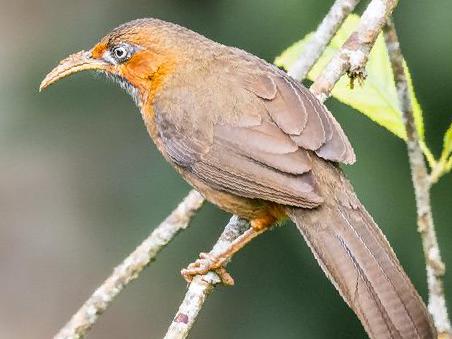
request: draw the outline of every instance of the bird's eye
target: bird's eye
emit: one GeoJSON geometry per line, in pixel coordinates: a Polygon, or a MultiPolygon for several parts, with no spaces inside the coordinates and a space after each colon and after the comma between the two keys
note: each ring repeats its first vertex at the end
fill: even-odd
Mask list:
{"type": "Polygon", "coordinates": [[[118,63],[123,62],[130,58],[131,54],[127,48],[126,46],[117,46],[112,49],[113,58],[114,57],[118,63]]]}
{"type": "Polygon", "coordinates": [[[118,58],[123,58],[126,53],[125,49],[123,47],[119,47],[114,50],[115,56],[118,58]]]}

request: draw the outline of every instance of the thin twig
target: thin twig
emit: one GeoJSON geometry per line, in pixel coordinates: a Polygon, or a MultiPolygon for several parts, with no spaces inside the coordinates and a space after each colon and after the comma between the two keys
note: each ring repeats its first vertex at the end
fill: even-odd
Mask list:
{"type": "Polygon", "coordinates": [[[311,87],[312,92],[322,101],[326,100],[334,86],[344,73],[348,73],[352,81],[356,78],[360,79],[365,78],[365,71],[364,67],[367,61],[370,51],[373,46],[387,19],[391,14],[399,0],[372,0],[364,12],[362,16],[355,32],[351,34],[338,53],[331,60],[322,73],[311,87]]]}
{"type": "Polygon", "coordinates": [[[70,321],[66,324],[54,338],[57,339],[68,339],[83,338],[88,330],[92,327],[99,317],[107,308],[118,294],[123,290],[126,285],[137,278],[140,273],[173,238],[182,230],[187,228],[192,217],[198,209],[202,206],[204,199],[197,191],[192,190],[173,212],[152,232],[149,237],[145,240],[118,266],[114,270],[112,274],[92,295],[73,316],[70,321]]]}
{"type": "MultiPolygon", "coordinates": [[[[215,273],[211,272],[202,276],[195,276],[190,284],[187,292],[182,303],[167,332],[165,339],[179,339],[186,338],[203,306],[206,299],[213,289],[221,280],[215,273]]],[[[353,65],[358,68],[362,69],[367,61],[367,56],[376,40],[376,38],[381,31],[383,25],[391,14],[398,1],[392,0],[385,1],[379,0],[373,0],[369,5],[365,12],[356,31],[351,36],[363,37],[365,34],[376,35],[371,41],[362,40],[362,43],[367,45],[361,48],[358,43],[355,47],[363,57],[353,65]],[[372,19],[372,24],[363,21],[372,19]],[[369,11],[379,10],[375,13],[369,14],[369,11]]],[[[316,82],[311,86],[311,90],[321,102],[325,101],[333,87],[339,79],[348,69],[352,63],[349,58],[339,58],[336,56],[324,70],[316,82]],[[340,74],[336,73],[338,69],[342,70],[340,74]],[[319,92],[315,89],[321,89],[319,92]],[[332,72],[335,74],[327,74],[332,72]]],[[[236,236],[230,239],[231,242],[238,237],[245,231],[240,223],[237,225],[232,220],[240,220],[235,215],[227,226],[228,229],[230,226],[236,236]]],[[[345,44],[338,53],[338,55],[354,55],[349,53],[350,47],[349,38],[345,44]]],[[[214,250],[220,244],[222,235],[217,243],[214,247],[214,250]]],[[[288,73],[295,73],[291,68],[288,73]]],[[[337,25],[336,30],[341,26],[337,25]]],[[[323,29],[320,24],[319,28],[323,29]]]]}
{"type": "MultiPolygon", "coordinates": [[[[182,303],[167,332],[164,339],[182,339],[187,337],[207,297],[216,285],[222,282],[220,278],[215,272],[208,272],[207,274],[195,276],[192,281],[182,303]]],[[[236,216],[233,216],[228,223],[220,237],[209,254],[214,256],[222,252],[229,247],[231,243],[246,231],[250,227],[247,221],[236,216]]]]}
{"type": "Polygon", "coordinates": [[[384,30],[385,41],[388,49],[393,71],[399,100],[399,104],[406,130],[409,161],[411,170],[412,179],[415,190],[418,230],[422,239],[424,255],[426,260],[426,267],[429,296],[428,309],[432,316],[438,332],[445,337],[447,335],[452,336],[452,329],[447,311],[442,279],[445,272],[445,265],[441,258],[433,220],[430,199],[430,188],[431,186],[427,169],[416,128],[413,112],[412,104],[408,89],[407,76],[404,66],[404,61],[395,27],[392,20],[388,20],[384,30]]]}
{"type": "Polygon", "coordinates": [[[308,73],[315,63],[320,57],[329,43],[344,21],[354,9],[360,0],[336,0],[326,16],[325,16],[315,32],[307,43],[303,51],[300,55],[297,60],[288,72],[291,77],[300,81],[306,77],[308,73]]]}

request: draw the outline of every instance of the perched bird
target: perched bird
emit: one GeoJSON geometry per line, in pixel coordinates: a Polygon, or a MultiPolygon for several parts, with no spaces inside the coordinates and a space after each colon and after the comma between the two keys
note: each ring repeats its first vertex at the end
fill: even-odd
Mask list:
{"type": "Polygon", "coordinates": [[[435,338],[435,329],[424,304],[404,271],[385,237],[356,196],[351,185],[339,168],[338,163],[352,164],[355,160],[355,155],[347,137],[331,113],[302,85],[274,66],[242,50],[222,45],[178,25],[155,19],[140,19],[125,24],[113,30],[90,50],[71,55],[50,72],[40,85],[42,89],[62,78],[79,71],[93,70],[102,72],[115,80],[130,93],[140,110],[150,136],[166,160],[171,163],[178,173],[211,202],[225,210],[248,219],[252,227],[222,255],[190,265],[184,272],[186,277],[220,268],[225,259],[257,235],[288,217],[295,223],[307,242],[319,264],[345,301],[354,311],[371,338],[435,338]]]}

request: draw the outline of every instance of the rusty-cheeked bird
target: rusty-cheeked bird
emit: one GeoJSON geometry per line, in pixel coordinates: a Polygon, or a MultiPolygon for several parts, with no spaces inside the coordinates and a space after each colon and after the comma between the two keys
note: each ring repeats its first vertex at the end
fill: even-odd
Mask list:
{"type": "Polygon", "coordinates": [[[222,45],[183,27],[156,19],[140,19],[125,24],[113,30],[91,49],[74,54],[61,62],[42,82],[41,89],[73,73],[85,70],[101,71],[114,79],[130,93],[140,110],[150,136],[161,153],[185,179],[211,202],[223,209],[249,220],[253,228],[222,255],[210,259],[210,265],[194,264],[184,271],[187,277],[220,267],[224,260],[255,236],[274,224],[288,217],[295,223],[307,242],[319,264],[345,301],[354,311],[371,338],[434,338],[436,334],[426,307],[404,271],[385,237],[358,199],[338,165],[355,162],[354,151],[342,129],[328,109],[305,87],[271,64],[242,50],[222,45]]]}

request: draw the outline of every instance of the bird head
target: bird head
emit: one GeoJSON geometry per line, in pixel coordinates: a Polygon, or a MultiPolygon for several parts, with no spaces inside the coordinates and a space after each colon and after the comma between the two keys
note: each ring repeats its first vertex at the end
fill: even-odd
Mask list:
{"type": "Polygon", "coordinates": [[[78,72],[88,70],[100,71],[116,81],[131,94],[137,104],[141,106],[153,96],[163,81],[166,75],[174,70],[175,66],[183,62],[187,50],[194,49],[187,47],[195,40],[203,39],[199,35],[179,26],[156,19],[139,19],[119,26],[103,38],[88,51],[81,51],[73,54],[61,61],[45,78],[40,85],[40,91],[61,79],[78,72]]]}

